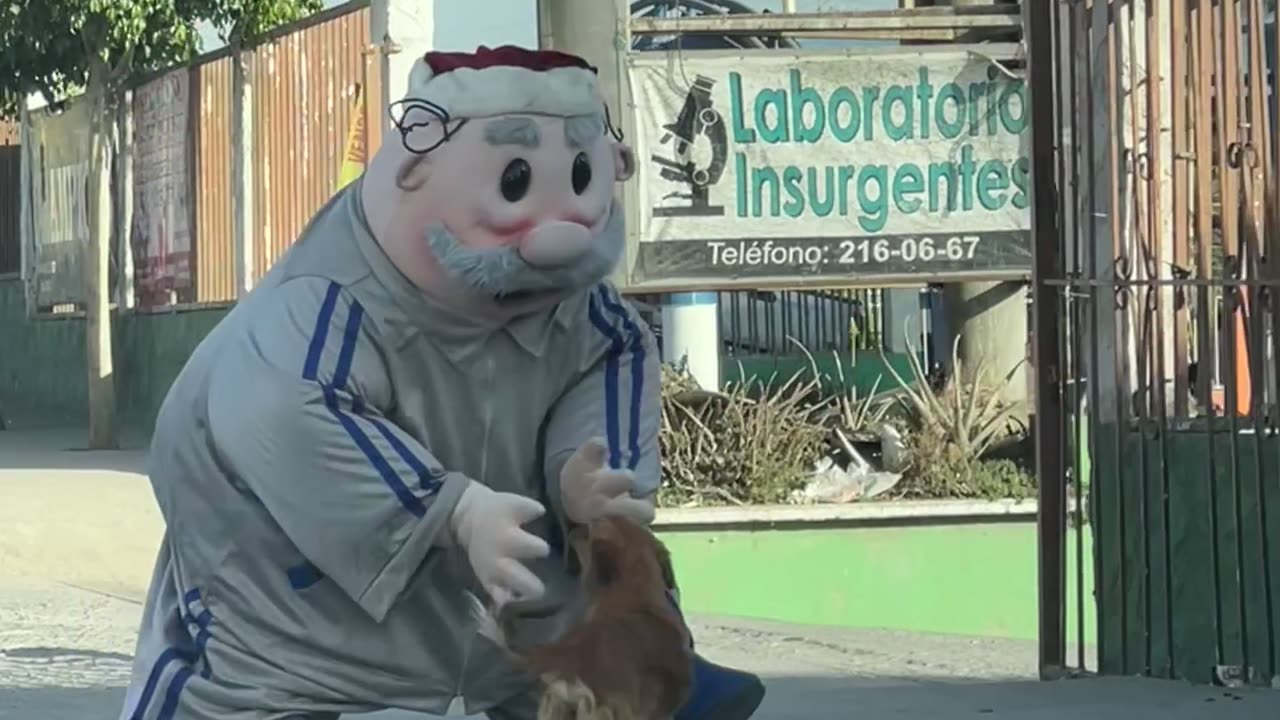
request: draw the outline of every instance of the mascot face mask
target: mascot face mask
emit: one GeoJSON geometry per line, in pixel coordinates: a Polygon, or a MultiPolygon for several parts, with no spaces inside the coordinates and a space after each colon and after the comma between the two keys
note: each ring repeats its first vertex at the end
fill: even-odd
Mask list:
{"type": "Polygon", "coordinates": [[[507,47],[470,53],[428,53],[415,68],[407,97],[391,107],[395,128],[372,161],[361,191],[370,230],[399,270],[429,296],[475,315],[501,319],[544,308],[610,274],[623,251],[623,220],[613,193],[613,183],[629,178],[634,168],[633,152],[615,138],[596,86],[595,70],[579,58],[562,53],[507,47]]]}

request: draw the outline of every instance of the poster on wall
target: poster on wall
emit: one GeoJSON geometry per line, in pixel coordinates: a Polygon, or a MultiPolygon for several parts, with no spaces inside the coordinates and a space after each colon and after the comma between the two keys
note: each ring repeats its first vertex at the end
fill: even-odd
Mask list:
{"type": "Polygon", "coordinates": [[[158,307],[181,301],[192,287],[191,203],[189,161],[189,71],[183,69],[168,73],[136,89],[133,98],[134,141],[133,152],[134,201],[132,211],[131,246],[134,257],[135,293],[139,307],[158,307]]]}
{"type": "Polygon", "coordinates": [[[30,113],[28,160],[32,168],[30,230],[29,246],[34,257],[30,272],[30,297],[38,313],[71,308],[84,301],[84,262],[88,239],[87,182],[90,156],[88,143],[90,126],[89,104],[81,98],[67,103],[58,113],[43,109],[30,113]]]}
{"type": "Polygon", "coordinates": [[[635,109],[639,226],[627,285],[636,290],[697,286],[722,288],[792,284],[875,284],[879,282],[936,282],[964,277],[1028,278],[1031,270],[1028,105],[1024,82],[987,56],[958,49],[893,48],[835,52],[701,51],[632,54],[628,64],[635,109]]]}

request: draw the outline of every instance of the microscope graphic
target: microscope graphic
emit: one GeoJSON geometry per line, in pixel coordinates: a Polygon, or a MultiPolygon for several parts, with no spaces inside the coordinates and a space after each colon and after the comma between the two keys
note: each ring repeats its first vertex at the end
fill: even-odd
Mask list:
{"type": "Polygon", "coordinates": [[[655,217],[719,216],[724,214],[724,207],[711,205],[709,201],[709,188],[718,182],[724,174],[728,146],[726,129],[722,116],[714,108],[710,93],[715,81],[705,76],[698,75],[685,98],[681,111],[675,121],[663,126],[664,132],[658,143],[662,145],[670,144],[671,158],[654,153],[650,158],[661,167],[660,176],[669,181],[687,184],[690,193],[671,193],[664,198],[677,198],[688,200],[687,204],[672,206],[659,206],[652,209],[655,217]],[[710,147],[710,160],[703,168],[694,162],[694,142],[704,136],[710,147]]]}

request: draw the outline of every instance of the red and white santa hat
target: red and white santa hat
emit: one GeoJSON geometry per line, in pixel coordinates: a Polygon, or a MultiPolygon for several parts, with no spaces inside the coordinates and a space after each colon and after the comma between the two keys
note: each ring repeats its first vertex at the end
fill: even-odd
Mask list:
{"type": "Polygon", "coordinates": [[[492,49],[482,46],[474,53],[428,52],[414,64],[409,77],[406,100],[425,100],[441,107],[453,118],[473,118],[522,113],[569,117],[601,112],[603,102],[598,89],[596,68],[579,56],[551,50],[532,50],[515,46],[504,46],[492,49]]]}

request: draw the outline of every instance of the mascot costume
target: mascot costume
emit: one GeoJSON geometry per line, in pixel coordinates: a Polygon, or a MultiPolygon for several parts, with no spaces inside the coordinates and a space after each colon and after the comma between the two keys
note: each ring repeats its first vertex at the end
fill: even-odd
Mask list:
{"type": "MultiPolygon", "coordinates": [[[[160,409],[148,472],[167,526],[148,595],[123,720],[316,720],[392,707],[442,714],[460,696],[467,712],[504,720],[535,720],[534,680],[512,665],[503,651],[477,633],[469,591],[510,606],[512,645],[553,641],[581,616],[581,592],[565,558],[565,537],[572,527],[610,513],[650,522],[658,483],[659,361],[654,336],[606,280],[623,251],[623,223],[613,186],[634,171],[634,156],[615,134],[597,87],[596,69],[572,54],[505,47],[468,53],[427,53],[412,69],[407,96],[391,106],[395,128],[362,175],[323,206],[291,249],[195,350],[160,409]]],[[[675,720],[742,720],[754,713],[765,692],[757,676],[708,663],[690,649],[696,688],[675,720]]]]}

